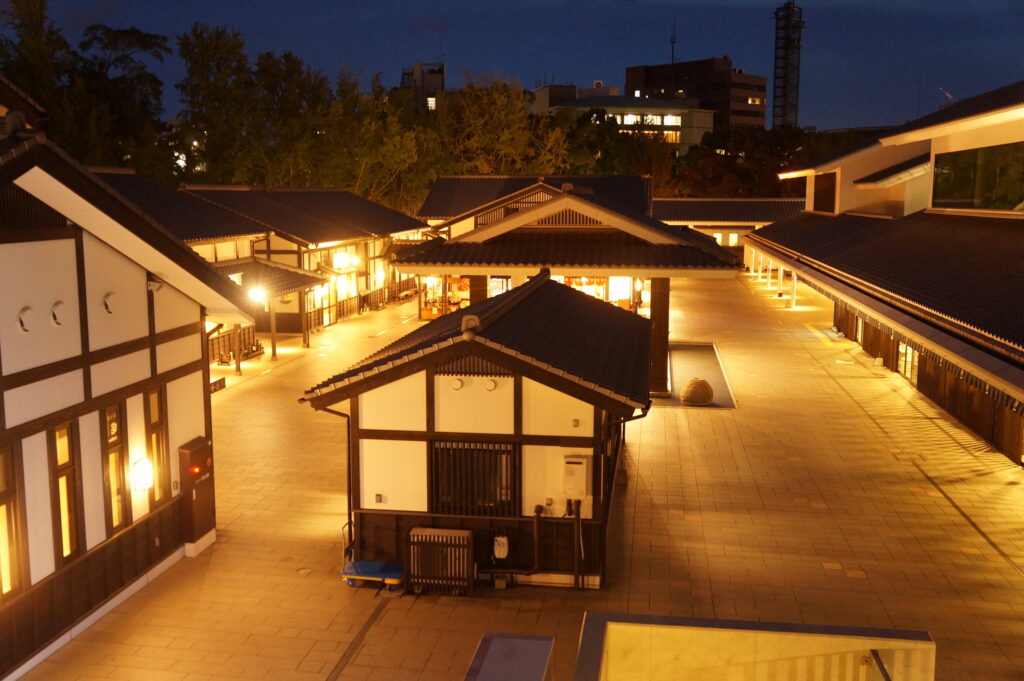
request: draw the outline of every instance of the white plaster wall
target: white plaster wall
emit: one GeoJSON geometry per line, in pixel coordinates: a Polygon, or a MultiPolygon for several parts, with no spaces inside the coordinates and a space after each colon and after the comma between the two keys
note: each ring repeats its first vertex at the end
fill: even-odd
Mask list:
{"type": "Polygon", "coordinates": [[[979,129],[942,136],[932,140],[932,150],[935,154],[1024,141],[1024,125],[1020,120],[979,129]]]}
{"type": "Polygon", "coordinates": [[[204,388],[202,372],[199,371],[171,382],[166,387],[167,401],[168,439],[172,493],[177,494],[179,490],[179,478],[178,447],[195,438],[206,435],[204,403],[204,388]]]}
{"type": "Polygon", "coordinates": [[[243,258],[252,256],[252,239],[242,239],[236,241],[237,258],[243,258]]]}
{"type": "Polygon", "coordinates": [[[424,431],[426,427],[426,372],[419,372],[366,392],[359,396],[359,428],[398,430],[424,431]]]}
{"type": "Polygon", "coordinates": [[[508,377],[453,376],[435,376],[435,427],[436,431],[513,434],[514,429],[514,378],[508,377]],[[489,385],[495,385],[494,390],[488,390],[489,385]],[[452,388],[461,383],[459,390],[452,388]]]}
{"type": "Polygon", "coordinates": [[[203,334],[196,334],[158,345],[157,350],[157,373],[162,373],[197,360],[201,359],[203,334]]]}
{"type": "Polygon", "coordinates": [[[474,227],[474,218],[471,217],[455,223],[450,226],[450,237],[452,238],[472,231],[474,227]]]}
{"type": "Polygon", "coordinates": [[[53,572],[55,568],[55,557],[50,490],[50,479],[46,433],[38,433],[22,440],[23,473],[25,486],[25,500],[30,581],[35,584],[53,572]]]}
{"type": "Polygon", "coordinates": [[[92,391],[94,396],[99,396],[150,377],[150,362],[148,350],[142,350],[137,352],[92,365],[91,370],[92,391]]]}
{"type": "Polygon", "coordinates": [[[898,201],[902,193],[898,187],[870,189],[853,184],[858,179],[927,152],[929,148],[928,142],[917,142],[893,147],[875,147],[868,153],[851,161],[843,162],[837,180],[839,194],[837,198],[836,208],[839,213],[850,211],[879,211],[894,201],[898,201]]]}
{"type": "Polygon", "coordinates": [[[154,292],[154,302],[155,332],[160,332],[200,321],[200,306],[195,302],[170,285],[165,284],[154,292]]]}
{"type": "Polygon", "coordinates": [[[19,371],[79,355],[82,351],[74,241],[69,239],[38,242],[0,244],[0,326],[0,360],[5,374],[9,375],[19,371]],[[26,306],[32,309],[23,316],[30,331],[23,332],[19,325],[19,312],[26,306]],[[51,320],[51,310],[57,301],[61,302],[58,325],[51,320]]]}
{"type": "Polygon", "coordinates": [[[530,435],[547,435],[589,437],[593,437],[593,418],[594,406],[524,377],[523,382],[523,433],[530,435]]]}
{"type": "Polygon", "coordinates": [[[365,509],[383,509],[427,512],[428,506],[426,442],[371,440],[361,440],[359,454],[361,507],[365,509]],[[379,493],[383,499],[378,503],[375,498],[379,493]]]}
{"type": "Polygon", "coordinates": [[[190,247],[205,260],[209,262],[213,262],[215,258],[215,249],[213,244],[195,244],[190,247]]]}
{"type": "Polygon", "coordinates": [[[128,485],[131,493],[132,521],[138,521],[149,512],[149,494],[147,490],[137,491],[131,488],[130,474],[132,462],[137,461],[146,457],[146,445],[143,396],[139,394],[126,399],[126,414],[129,472],[128,485]]]}
{"type": "Polygon", "coordinates": [[[235,241],[222,241],[214,244],[215,256],[218,261],[235,259],[238,257],[236,243],[235,241]]]}
{"type": "MultiPolygon", "coordinates": [[[[565,456],[585,456],[589,458],[587,490],[592,490],[594,470],[592,448],[572,448],[552,446],[524,445],[522,449],[522,516],[533,516],[535,506],[540,505],[545,507],[545,516],[561,517],[565,513],[567,497],[564,490],[563,468],[565,456]],[[546,499],[551,499],[553,503],[549,506],[546,499]]],[[[592,518],[593,496],[588,494],[582,499],[581,514],[584,518],[592,518]]]]}
{"type": "Polygon", "coordinates": [[[928,208],[930,204],[932,184],[933,179],[931,173],[914,178],[904,183],[904,214],[907,215],[928,208]]]}
{"type": "Polygon", "coordinates": [[[4,392],[4,402],[6,422],[7,427],[12,427],[84,401],[83,375],[81,369],[66,373],[4,392]]]}
{"type": "Polygon", "coordinates": [[[93,412],[78,418],[78,430],[81,460],[82,495],[84,514],[85,540],[87,549],[91,549],[106,538],[105,505],[105,492],[103,482],[101,437],[99,412],[93,412]]]}
{"type": "Polygon", "coordinates": [[[89,326],[89,349],[98,349],[146,336],[148,332],[148,302],[145,270],[106,244],[86,232],[84,236],[84,246],[87,311],[89,326]],[[111,312],[106,311],[102,301],[109,293],[113,296],[109,299],[111,312]]]}

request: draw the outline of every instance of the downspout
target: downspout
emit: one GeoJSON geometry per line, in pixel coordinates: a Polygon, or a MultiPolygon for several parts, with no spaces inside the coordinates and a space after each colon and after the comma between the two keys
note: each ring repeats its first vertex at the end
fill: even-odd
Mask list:
{"type": "MultiPolygon", "coordinates": [[[[347,458],[346,490],[347,498],[346,500],[347,504],[346,514],[347,518],[346,526],[348,529],[348,542],[347,547],[353,546],[353,531],[352,506],[352,459],[353,453],[349,450],[347,458]]],[[[316,410],[323,411],[344,418],[346,422],[346,436],[350,431],[350,415],[327,407],[321,407],[316,410]]],[[[308,401],[305,397],[298,399],[299,403],[304,403],[308,401]]]]}

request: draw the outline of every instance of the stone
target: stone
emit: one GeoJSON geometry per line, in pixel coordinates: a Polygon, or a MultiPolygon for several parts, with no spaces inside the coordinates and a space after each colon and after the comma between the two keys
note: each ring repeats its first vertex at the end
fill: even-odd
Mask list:
{"type": "Polygon", "coordinates": [[[681,401],[686,405],[691,406],[708,406],[712,403],[714,395],[713,390],[708,381],[702,378],[693,377],[689,380],[683,388],[680,394],[681,401]]]}

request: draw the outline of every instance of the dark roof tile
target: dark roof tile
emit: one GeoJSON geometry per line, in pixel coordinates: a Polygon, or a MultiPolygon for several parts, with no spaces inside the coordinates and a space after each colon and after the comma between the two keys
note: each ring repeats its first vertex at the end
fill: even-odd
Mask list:
{"type": "Polygon", "coordinates": [[[578,233],[550,231],[518,232],[514,231],[481,243],[435,241],[413,247],[397,256],[396,263],[431,265],[508,265],[538,267],[627,267],[723,269],[737,268],[735,257],[718,247],[720,254],[713,255],[697,245],[655,245],[624,233],[578,233]]]}
{"type": "Polygon", "coordinates": [[[127,170],[95,168],[91,171],[138,208],[155,220],[180,239],[191,241],[267,233],[268,227],[183,192],[179,192],[127,170]]]}
{"type": "Polygon", "coordinates": [[[651,324],[649,320],[549,280],[545,272],[522,286],[441,317],[410,333],[349,369],[309,389],[306,394],[330,390],[333,385],[442,342],[459,339],[462,319],[466,314],[480,317],[480,337],[513,350],[531,359],[598,386],[640,404],[649,403],[650,342],[651,324]]]}
{"type": "Polygon", "coordinates": [[[263,288],[268,294],[275,296],[307,289],[325,282],[325,278],[317,275],[310,271],[287,267],[252,258],[215,263],[215,268],[226,276],[241,275],[241,286],[247,290],[253,287],[263,288]]]}
{"type": "Polygon", "coordinates": [[[1019,348],[1024,347],[1024,222],[1019,219],[944,214],[921,211],[893,221],[845,215],[834,217],[807,214],[758,230],[756,237],[780,245],[970,327],[979,329],[1019,348]]]}
{"type": "Polygon", "coordinates": [[[759,223],[768,224],[800,213],[805,205],[805,199],[722,199],[700,198],[654,198],[652,216],[658,220],[694,223],[708,222],[723,223],[759,223]]]}
{"type": "Polygon", "coordinates": [[[274,189],[267,192],[271,197],[302,209],[314,212],[350,230],[356,235],[369,233],[381,237],[400,232],[426,227],[426,223],[346,190],[326,188],[322,189],[274,189]]]}

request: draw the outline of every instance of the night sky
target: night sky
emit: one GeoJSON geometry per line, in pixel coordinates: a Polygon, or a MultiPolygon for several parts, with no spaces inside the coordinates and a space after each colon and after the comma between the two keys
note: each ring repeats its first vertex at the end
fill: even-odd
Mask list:
{"type": "MultiPolygon", "coordinates": [[[[677,23],[677,61],[730,55],[736,68],[769,78],[770,97],[774,29],[773,10],[784,0],[723,0],[716,2],[632,0],[363,0],[359,1],[264,0],[50,0],[51,15],[75,44],[85,26],[96,22],[118,27],[134,26],[173,37],[197,21],[241,30],[251,56],[263,51],[292,51],[332,77],[342,65],[363,74],[364,84],[379,71],[386,86],[397,86],[403,66],[443,59],[447,65],[449,87],[459,87],[465,73],[489,73],[517,79],[526,87],[553,82],[589,86],[597,79],[622,87],[626,66],[669,62],[673,18],[677,23]]],[[[821,129],[897,124],[932,111],[947,101],[939,87],[960,99],[1024,78],[1024,0],[802,0],[805,23],[802,57],[800,124],[821,129]]],[[[153,68],[164,81],[167,115],[175,115],[180,107],[173,85],[184,73],[183,65],[175,58],[153,68]]]]}

